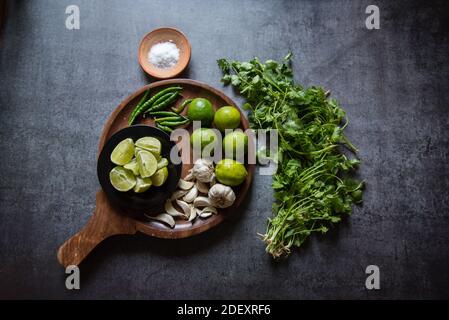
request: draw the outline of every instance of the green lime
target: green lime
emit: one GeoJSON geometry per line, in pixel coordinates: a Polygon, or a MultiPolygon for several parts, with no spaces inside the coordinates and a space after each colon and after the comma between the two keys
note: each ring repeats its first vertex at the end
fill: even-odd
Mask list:
{"type": "Polygon", "coordinates": [[[146,191],[151,187],[152,183],[152,182],[151,178],[144,178],[136,177],[136,184],[133,189],[134,192],[137,193],[141,193],[146,191]]]}
{"type": "Polygon", "coordinates": [[[221,131],[223,131],[226,129],[233,129],[237,128],[240,124],[240,113],[238,109],[234,107],[230,106],[226,106],[219,108],[216,112],[214,118],[214,123],[217,128],[221,131]]]}
{"type": "Polygon", "coordinates": [[[111,161],[115,164],[120,165],[124,165],[131,161],[134,155],[134,144],[132,139],[131,138],[127,138],[119,143],[117,145],[113,150],[110,157],[111,161]]]}
{"type": "Polygon", "coordinates": [[[132,171],[135,176],[138,176],[140,174],[139,171],[139,166],[135,158],[133,158],[130,162],[124,165],[124,168],[132,171]]]}
{"type": "Polygon", "coordinates": [[[156,172],[157,168],[157,161],[155,157],[151,152],[145,151],[141,150],[143,151],[138,152],[136,157],[138,165],[139,165],[139,171],[142,178],[150,177],[151,176],[156,172]]]}
{"type": "Polygon", "coordinates": [[[131,190],[136,184],[136,179],[132,172],[120,166],[116,166],[111,170],[109,175],[111,184],[115,189],[119,191],[124,192],[131,190]]]}
{"type": "Polygon", "coordinates": [[[218,139],[216,134],[212,129],[208,128],[199,128],[195,130],[194,130],[190,138],[191,145],[195,148],[196,148],[201,145],[201,151],[206,146],[212,143],[214,144],[216,143],[218,139]]]}
{"type": "Polygon", "coordinates": [[[146,136],[148,137],[143,137],[137,140],[134,146],[144,149],[153,153],[160,154],[161,152],[161,143],[157,138],[146,136]]]}
{"type": "Polygon", "coordinates": [[[153,185],[158,187],[159,186],[163,185],[167,179],[168,175],[168,171],[167,167],[164,167],[156,171],[156,173],[151,177],[152,183],[153,185]]]}
{"type": "Polygon", "coordinates": [[[158,161],[157,168],[158,170],[164,167],[168,166],[169,163],[167,159],[166,158],[162,158],[158,161]]]}
{"type": "Polygon", "coordinates": [[[192,121],[201,121],[201,126],[210,126],[214,118],[214,110],[210,101],[204,98],[194,98],[189,104],[187,114],[188,118],[192,121]]]}
{"type": "Polygon", "coordinates": [[[230,159],[223,159],[217,163],[215,169],[215,173],[217,180],[221,183],[225,185],[232,186],[236,186],[241,184],[245,179],[247,175],[247,171],[244,165],[234,160],[230,159]]]}
{"type": "Polygon", "coordinates": [[[248,136],[240,130],[236,130],[232,132],[227,134],[226,134],[223,140],[223,146],[225,153],[225,157],[239,158],[244,156],[247,151],[248,143],[248,136]],[[242,153],[244,154],[239,154],[242,153]]]}

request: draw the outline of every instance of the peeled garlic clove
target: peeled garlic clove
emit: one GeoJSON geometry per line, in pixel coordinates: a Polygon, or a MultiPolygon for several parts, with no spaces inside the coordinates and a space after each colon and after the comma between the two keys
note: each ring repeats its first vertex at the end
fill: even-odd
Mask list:
{"type": "Polygon", "coordinates": [[[184,214],[185,217],[189,217],[191,213],[190,207],[189,204],[181,200],[177,199],[176,202],[181,209],[183,210],[184,214]]]}
{"type": "Polygon", "coordinates": [[[198,194],[198,190],[196,186],[193,186],[190,190],[183,198],[184,201],[188,203],[191,203],[197,198],[198,194]]]}
{"type": "Polygon", "coordinates": [[[190,181],[186,181],[182,179],[180,179],[178,183],[178,187],[183,190],[189,190],[194,186],[194,182],[190,181]]]}
{"type": "Polygon", "coordinates": [[[197,211],[195,207],[194,206],[190,206],[190,215],[188,221],[190,221],[190,222],[194,220],[197,216],[197,211]]]}
{"type": "Polygon", "coordinates": [[[209,188],[206,183],[199,181],[197,181],[195,185],[199,192],[206,194],[208,193],[209,189],[209,188]]]}
{"type": "Polygon", "coordinates": [[[201,207],[212,206],[212,203],[210,199],[209,198],[200,196],[195,199],[193,203],[194,207],[201,207]]]}
{"type": "Polygon", "coordinates": [[[148,219],[158,221],[166,224],[172,228],[174,228],[175,224],[175,221],[172,216],[166,213],[162,213],[155,216],[151,216],[146,214],[145,215],[148,219]]]}
{"type": "Polygon", "coordinates": [[[183,179],[183,180],[187,181],[191,181],[195,178],[194,177],[192,173],[192,170],[191,168],[188,172],[188,173],[183,179]]]}
{"type": "Polygon", "coordinates": [[[169,200],[168,199],[165,203],[165,207],[164,205],[165,210],[167,213],[168,214],[173,217],[184,217],[185,219],[185,215],[174,208],[171,201],[169,200]]]}
{"type": "Polygon", "coordinates": [[[182,197],[189,192],[186,190],[178,190],[176,191],[172,194],[171,199],[172,200],[178,199],[182,197]]]}

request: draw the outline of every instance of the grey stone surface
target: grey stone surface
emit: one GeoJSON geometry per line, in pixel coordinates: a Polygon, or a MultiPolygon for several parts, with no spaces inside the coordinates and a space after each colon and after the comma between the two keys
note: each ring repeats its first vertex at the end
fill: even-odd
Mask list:
{"type": "Polygon", "coordinates": [[[381,30],[365,29],[365,9],[372,1],[103,1],[74,0],[32,1],[8,1],[7,19],[1,37],[0,60],[0,177],[0,298],[276,298],[306,299],[329,298],[449,298],[449,133],[448,100],[449,6],[442,2],[376,0],[381,12],[381,30]],[[111,238],[99,246],[81,267],[81,291],[69,291],[64,288],[65,273],[56,260],[57,247],[86,223],[93,209],[95,192],[99,187],[96,176],[96,152],[99,135],[109,114],[128,95],[151,80],[140,69],[136,57],[140,37],[158,26],[174,26],[184,31],[192,43],[192,58],[189,69],[183,76],[203,81],[219,88],[241,104],[242,100],[231,88],[222,88],[215,60],[221,57],[248,59],[256,55],[262,59],[281,58],[289,49],[295,54],[294,65],[297,80],[306,85],[322,85],[341,101],[351,121],[347,134],[359,148],[363,164],[359,173],[367,182],[364,205],[355,209],[353,215],[323,237],[314,236],[286,261],[274,263],[265,253],[256,232],[264,232],[272,201],[270,178],[256,175],[249,197],[236,218],[203,235],[179,241],[160,240],[141,235],[111,238]],[[365,290],[365,267],[370,264],[379,265],[381,272],[381,291],[365,290]],[[65,7],[77,3],[81,13],[81,30],[65,29],[65,7]]]}

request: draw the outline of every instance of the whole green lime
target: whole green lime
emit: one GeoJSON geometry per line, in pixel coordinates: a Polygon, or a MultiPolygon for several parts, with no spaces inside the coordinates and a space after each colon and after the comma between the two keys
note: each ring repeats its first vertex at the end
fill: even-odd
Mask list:
{"type": "Polygon", "coordinates": [[[201,126],[210,126],[214,118],[214,114],[215,114],[214,110],[210,101],[204,98],[194,98],[189,104],[187,113],[187,117],[192,121],[201,121],[201,126]]]}
{"type": "Polygon", "coordinates": [[[244,165],[234,160],[230,159],[223,159],[216,164],[215,171],[216,179],[221,183],[225,185],[232,186],[236,186],[241,184],[245,179],[248,173],[244,165]]]}
{"type": "Polygon", "coordinates": [[[215,126],[221,131],[223,131],[226,129],[233,129],[237,128],[240,124],[240,113],[238,109],[234,107],[230,106],[225,106],[220,108],[219,108],[215,114],[214,119],[215,126]]]}
{"type": "Polygon", "coordinates": [[[242,156],[247,153],[248,143],[248,136],[240,130],[236,130],[232,132],[227,134],[226,134],[223,140],[223,145],[224,151],[225,156],[234,158],[242,156]]]}
{"type": "Polygon", "coordinates": [[[214,144],[216,143],[218,139],[216,134],[212,129],[208,128],[199,128],[195,130],[194,130],[190,138],[191,145],[195,148],[197,146],[201,146],[201,151],[206,146],[212,143],[214,144]]]}

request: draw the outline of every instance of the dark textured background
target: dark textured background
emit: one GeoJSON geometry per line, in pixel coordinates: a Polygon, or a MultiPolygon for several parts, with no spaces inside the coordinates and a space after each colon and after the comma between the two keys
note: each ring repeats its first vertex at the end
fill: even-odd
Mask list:
{"type": "MultiPolygon", "coordinates": [[[[88,0],[40,1],[9,1],[0,44],[0,297],[5,298],[380,298],[449,298],[449,118],[448,113],[449,71],[449,6],[443,1],[250,1],[92,1],[88,0]],[[257,55],[262,59],[283,57],[290,49],[295,54],[294,67],[297,80],[306,85],[322,85],[341,101],[351,120],[347,133],[359,149],[363,164],[359,173],[367,182],[364,205],[355,209],[352,216],[323,237],[314,236],[301,250],[295,251],[287,261],[275,263],[264,252],[264,246],[255,233],[264,232],[271,205],[270,177],[256,176],[247,202],[235,219],[205,234],[180,241],[160,240],[141,235],[111,238],[100,245],[81,267],[81,291],[67,291],[64,286],[65,272],[56,260],[56,248],[85,224],[93,210],[95,192],[99,187],[96,176],[96,159],[97,142],[105,120],[122,99],[149,81],[138,65],[136,55],[140,37],[158,26],[175,26],[184,31],[192,43],[192,57],[189,70],[182,76],[203,81],[221,89],[220,76],[215,60],[223,56],[245,60],[257,55]],[[365,290],[365,267],[370,264],[379,265],[381,272],[381,291],[365,290]],[[365,7],[373,2],[381,9],[381,30],[365,29],[365,7]],[[81,30],[65,29],[65,6],[77,3],[81,13],[81,30]]],[[[228,87],[225,92],[241,104],[241,99],[228,87]]]]}

